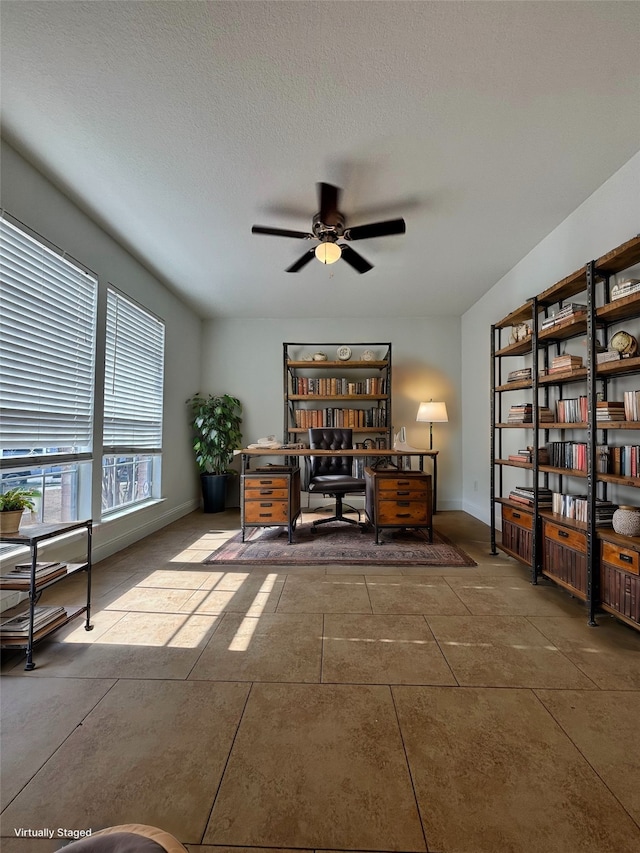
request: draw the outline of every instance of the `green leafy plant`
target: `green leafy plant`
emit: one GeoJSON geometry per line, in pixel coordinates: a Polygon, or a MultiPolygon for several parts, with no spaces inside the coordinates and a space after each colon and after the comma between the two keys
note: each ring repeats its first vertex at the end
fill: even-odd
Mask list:
{"type": "Polygon", "coordinates": [[[233,459],[233,451],[241,447],[242,435],[240,428],[242,421],[242,405],[238,399],[227,394],[204,396],[198,393],[186,401],[191,411],[193,434],[193,447],[197,464],[201,473],[223,474],[230,473],[229,466],[233,459]]]}
{"type": "Polygon", "coordinates": [[[36,490],[17,487],[9,490],[0,495],[0,512],[21,511],[28,509],[32,511],[36,508],[32,498],[40,496],[40,492],[36,490]]]}

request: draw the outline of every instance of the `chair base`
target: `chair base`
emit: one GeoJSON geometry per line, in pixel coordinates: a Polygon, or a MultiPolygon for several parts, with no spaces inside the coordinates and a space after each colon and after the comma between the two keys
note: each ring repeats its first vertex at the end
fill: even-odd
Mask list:
{"type": "Polygon", "coordinates": [[[358,513],[358,521],[344,516],[343,511],[343,499],[342,495],[336,494],[336,498],[335,515],[329,518],[318,519],[313,521],[311,531],[312,532],[320,525],[336,521],[340,521],[360,527],[363,532],[366,530],[367,525],[359,520],[360,519],[360,515],[359,511],[351,507],[349,508],[358,513]]]}

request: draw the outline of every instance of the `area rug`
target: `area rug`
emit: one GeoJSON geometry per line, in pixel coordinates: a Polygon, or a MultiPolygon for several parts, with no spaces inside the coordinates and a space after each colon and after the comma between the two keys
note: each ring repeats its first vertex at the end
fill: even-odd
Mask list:
{"type": "Polygon", "coordinates": [[[376,545],[373,530],[362,533],[353,527],[344,525],[322,525],[311,535],[311,523],[305,523],[296,527],[293,544],[289,544],[285,528],[248,528],[244,544],[240,533],[222,545],[206,559],[204,563],[229,563],[249,565],[330,565],[439,566],[460,567],[478,564],[440,532],[434,531],[432,544],[422,530],[397,530],[381,531],[381,545],[376,545]]]}

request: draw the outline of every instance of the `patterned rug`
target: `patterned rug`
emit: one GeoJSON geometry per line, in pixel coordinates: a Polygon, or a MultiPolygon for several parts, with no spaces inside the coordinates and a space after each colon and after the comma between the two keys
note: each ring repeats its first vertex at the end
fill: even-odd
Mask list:
{"type": "Polygon", "coordinates": [[[432,543],[428,542],[425,532],[420,530],[398,530],[380,531],[381,545],[376,545],[372,529],[364,533],[354,527],[343,524],[321,525],[314,534],[310,533],[311,523],[304,523],[295,528],[293,545],[289,545],[285,528],[248,528],[244,544],[240,533],[222,545],[208,557],[205,563],[229,563],[251,565],[329,565],[442,566],[457,567],[478,565],[469,556],[442,534],[434,530],[432,543]]]}

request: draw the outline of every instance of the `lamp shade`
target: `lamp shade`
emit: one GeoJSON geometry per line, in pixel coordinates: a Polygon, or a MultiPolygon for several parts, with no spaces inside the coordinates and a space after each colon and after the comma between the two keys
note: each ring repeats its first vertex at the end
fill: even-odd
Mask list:
{"type": "Polygon", "coordinates": [[[341,249],[339,245],[333,242],[327,241],[319,244],[315,249],[316,258],[325,264],[330,264],[334,263],[341,258],[341,249]]]}
{"type": "Polygon", "coordinates": [[[445,403],[429,401],[420,403],[416,419],[419,422],[448,422],[448,417],[445,403]]]}

